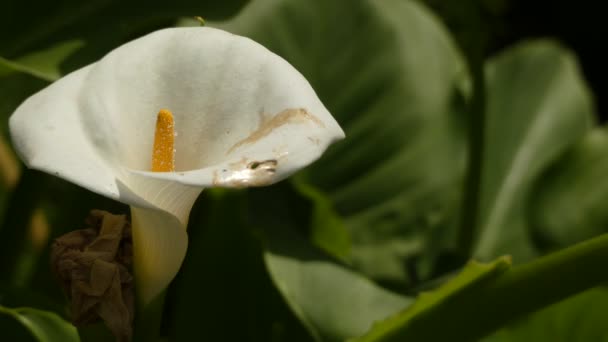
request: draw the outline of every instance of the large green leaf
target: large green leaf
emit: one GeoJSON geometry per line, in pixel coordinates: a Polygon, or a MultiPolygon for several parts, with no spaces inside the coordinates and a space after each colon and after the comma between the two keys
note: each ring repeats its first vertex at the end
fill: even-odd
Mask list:
{"type": "Polygon", "coordinates": [[[268,240],[268,249],[265,254],[266,263],[277,286],[296,314],[318,340],[325,341],[340,341],[363,334],[375,321],[383,319],[409,305],[412,300],[384,290],[361,275],[330,258],[309,246],[304,238],[276,230],[268,240]]]}
{"type": "Polygon", "coordinates": [[[167,297],[171,340],[184,341],[199,338],[224,340],[295,341],[323,340],[336,341],[363,334],[375,320],[382,319],[408,305],[410,300],[383,289],[311,245],[304,235],[313,209],[309,201],[303,198],[286,182],[272,187],[244,192],[209,191],[204,193],[196,206],[189,228],[190,242],[186,260],[167,297]],[[234,326],[250,328],[234,330],[234,326]]]}
{"type": "Polygon", "coordinates": [[[328,194],[351,236],[351,259],[354,266],[377,279],[402,284],[409,279],[406,264],[408,258],[422,253],[425,233],[429,228],[445,224],[453,210],[464,164],[463,114],[452,110],[457,99],[456,80],[463,75],[463,63],[448,35],[435,18],[416,2],[399,0],[373,1],[368,0],[302,1],[257,0],[252,2],[232,21],[217,26],[252,38],[288,60],[310,81],[324,103],[346,131],[346,139],[330,148],[325,156],[300,177],[328,194]]]}
{"type": "Polygon", "coordinates": [[[608,273],[599,271],[603,269],[608,258],[608,234],[607,234],[547,255],[525,264],[510,268],[510,257],[503,257],[489,264],[470,263],[460,274],[436,290],[419,296],[414,304],[401,313],[378,324],[360,340],[373,342],[406,341],[474,341],[525,315],[608,281],[608,273]]]}
{"type": "Polygon", "coordinates": [[[412,300],[408,298],[389,292],[312,246],[305,236],[307,216],[310,221],[315,219],[306,215],[309,205],[289,190],[288,186],[276,186],[262,191],[252,191],[251,196],[251,215],[253,223],[258,229],[265,247],[264,258],[272,279],[289,305],[301,321],[306,325],[316,340],[327,341],[340,341],[361,335],[371,327],[373,322],[383,319],[409,305],[412,300]]]}
{"type": "Polygon", "coordinates": [[[608,290],[604,288],[597,288],[582,293],[523,318],[483,340],[483,342],[532,342],[543,341],[562,342],[585,341],[604,342],[608,341],[608,332],[606,328],[606,313],[608,309],[608,290]]]}
{"type": "MultiPolygon", "coordinates": [[[[0,305],[0,313],[11,316],[25,327],[39,342],[54,342],[59,341],[72,342],[76,342],[80,341],[76,328],[68,322],[65,321],[54,313],[30,308],[7,308],[0,305]]],[[[0,332],[1,338],[11,338],[11,336],[5,336],[4,332],[0,332]]]]}
{"type": "Polygon", "coordinates": [[[540,244],[549,249],[565,247],[603,233],[608,232],[608,212],[605,207],[608,202],[608,183],[606,175],[608,175],[608,133],[605,128],[598,128],[588,133],[583,140],[573,147],[539,178],[535,185],[535,191],[529,202],[529,214],[532,224],[533,231],[540,244]]]}
{"type": "Polygon", "coordinates": [[[491,61],[486,67],[488,103],[486,117],[484,153],[482,163],[480,205],[478,238],[474,253],[476,257],[486,260],[502,254],[512,254],[516,263],[527,260],[537,254],[530,241],[529,225],[526,219],[526,199],[530,192],[531,185],[535,178],[568,147],[582,137],[589,128],[593,120],[593,112],[590,94],[582,79],[574,57],[559,45],[549,41],[537,41],[525,43],[509,49],[491,61]]]}
{"type": "Polygon", "coordinates": [[[461,305],[467,302],[474,304],[475,294],[477,290],[509,270],[511,264],[509,258],[503,257],[491,263],[483,264],[472,261],[455,277],[434,291],[420,293],[414,304],[401,312],[377,324],[365,335],[352,341],[367,342],[414,341],[426,341],[461,340],[462,334],[458,336],[452,335],[454,325],[449,322],[450,318],[461,314],[465,309],[461,305]],[[445,327],[444,331],[441,326],[445,327]]]}

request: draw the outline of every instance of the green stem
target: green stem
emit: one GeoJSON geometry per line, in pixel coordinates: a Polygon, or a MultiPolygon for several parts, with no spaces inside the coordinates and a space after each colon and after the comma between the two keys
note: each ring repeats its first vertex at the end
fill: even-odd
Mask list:
{"type": "Polygon", "coordinates": [[[605,272],[605,266],[608,262],[608,233],[601,236],[537,259],[527,264],[515,267],[501,274],[470,286],[435,306],[433,310],[418,316],[387,332],[373,341],[476,341],[526,314],[531,313],[581,292],[603,284],[608,281],[608,272],[605,272]]]}
{"type": "Polygon", "coordinates": [[[478,229],[478,216],[480,204],[484,147],[484,138],[486,119],[486,98],[484,69],[484,58],[486,37],[483,31],[478,5],[473,1],[469,4],[472,21],[468,24],[478,29],[469,35],[470,41],[460,41],[460,46],[465,53],[467,64],[472,80],[472,95],[469,105],[469,125],[468,158],[463,199],[462,215],[458,235],[458,246],[460,253],[467,259],[471,254],[475,235],[478,229]]]}
{"type": "Polygon", "coordinates": [[[458,238],[458,244],[460,252],[464,255],[468,257],[471,253],[474,237],[479,223],[477,214],[479,211],[482,171],[482,165],[484,150],[485,108],[485,86],[482,68],[482,60],[469,63],[473,78],[473,95],[471,100],[470,109],[471,116],[470,120],[469,131],[468,168],[465,183],[465,188],[462,214],[463,212],[458,238]]]}
{"type": "Polygon", "coordinates": [[[155,342],[161,340],[161,325],[166,291],[164,291],[151,302],[145,305],[139,305],[135,316],[133,341],[138,342],[155,342]]]}

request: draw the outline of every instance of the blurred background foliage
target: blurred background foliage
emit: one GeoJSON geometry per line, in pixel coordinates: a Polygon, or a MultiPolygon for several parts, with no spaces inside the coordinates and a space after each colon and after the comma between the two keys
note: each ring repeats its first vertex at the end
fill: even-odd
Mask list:
{"type": "MultiPolygon", "coordinates": [[[[110,0],[36,2],[4,1],[0,15],[0,106],[2,141],[0,150],[0,341],[104,341],[112,338],[102,325],[75,330],[62,319],[68,319],[66,299],[53,279],[48,263],[50,241],[71,230],[82,228],[89,209],[98,208],[125,214],[129,208],[49,175],[24,169],[10,147],[7,118],[24,99],[61,76],[96,60],[123,43],[160,28],[198,25],[194,15],[204,16],[209,25],[252,38],[292,63],[307,78],[348,136],[330,149],[320,161],[286,181],[268,188],[237,191],[205,191],[194,206],[189,226],[190,246],[182,270],[169,289],[161,330],[170,341],[338,341],[364,334],[377,322],[411,305],[422,291],[433,290],[460,271],[471,258],[488,262],[508,253],[516,266],[607,232],[608,216],[603,204],[608,200],[608,131],[601,125],[607,112],[605,53],[596,46],[603,33],[598,2],[555,1],[551,5],[519,0],[416,1],[410,0],[330,0],[120,1],[110,0]]],[[[483,341],[608,341],[603,319],[608,308],[608,293],[601,286],[507,323],[483,341]]],[[[483,267],[472,265],[448,287],[418,301],[416,309],[433,317],[443,299],[464,291],[508,266],[501,260],[483,267]]],[[[450,340],[490,333],[452,334],[450,340]]],[[[425,328],[438,331],[445,322],[437,321],[425,328]]],[[[478,329],[472,320],[462,331],[478,329]]],[[[574,279],[582,274],[563,274],[574,279]]],[[[456,307],[447,312],[460,315],[456,307]]]]}

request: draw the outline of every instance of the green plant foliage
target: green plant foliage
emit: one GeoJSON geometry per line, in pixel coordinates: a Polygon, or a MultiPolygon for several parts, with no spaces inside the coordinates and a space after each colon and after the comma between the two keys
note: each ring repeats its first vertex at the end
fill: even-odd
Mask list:
{"type": "Polygon", "coordinates": [[[67,58],[73,53],[85,44],[77,40],[75,41],[68,41],[57,45],[47,50],[32,53],[24,56],[15,61],[10,61],[0,57],[0,76],[8,74],[12,72],[21,72],[50,82],[60,78],[62,74],[59,68],[61,62],[67,58]]]}
{"type": "MultiPolygon", "coordinates": [[[[568,250],[560,250],[606,232],[608,191],[608,134],[605,128],[593,128],[594,111],[591,97],[573,54],[553,40],[535,40],[508,47],[482,65],[486,89],[482,156],[479,167],[479,193],[472,256],[455,249],[463,209],[464,173],[471,163],[467,152],[471,115],[472,81],[463,56],[484,49],[492,35],[479,27],[496,27],[481,18],[486,11],[497,17],[507,12],[509,0],[457,4],[428,0],[443,16],[449,30],[417,0],[321,0],[137,1],[126,3],[114,0],[68,1],[36,5],[9,0],[0,13],[0,110],[2,137],[8,142],[7,118],[25,98],[65,74],[98,59],[118,45],[159,28],[181,25],[201,25],[192,17],[201,15],[209,25],[253,38],[294,65],[305,76],[346,132],[346,139],[332,146],[318,162],[287,181],[268,188],[245,191],[204,191],[190,217],[188,255],[179,274],[167,293],[161,336],[169,341],[391,341],[462,340],[482,336],[516,316],[520,318],[483,341],[608,341],[602,318],[608,307],[606,288],[593,289],[537,312],[532,311],[602,282],[605,238],[568,250]],[[505,310],[494,316],[484,302],[505,310]],[[470,257],[491,262],[462,264],[470,257]],[[484,315],[468,327],[478,308],[484,315]],[[466,53],[461,55],[452,36],[466,53]]],[[[32,337],[42,341],[104,341],[110,334],[100,326],[77,330],[59,317],[65,300],[48,269],[48,246],[33,253],[28,246],[27,223],[35,206],[44,208],[51,228],[50,239],[79,227],[90,209],[99,208],[125,214],[129,208],[42,173],[24,172],[21,185],[0,184],[0,241],[7,241],[0,251],[0,290],[12,285],[43,296],[53,304],[43,308],[2,290],[2,305],[25,307],[13,310],[0,305],[0,341],[32,337]]]]}
{"type": "Polygon", "coordinates": [[[312,241],[330,254],[347,262],[349,261],[351,246],[350,235],[346,229],[342,218],[336,211],[332,202],[323,192],[308,184],[301,182],[294,182],[298,192],[311,201],[314,207],[311,216],[310,228],[312,241]]]}
{"type": "Polygon", "coordinates": [[[287,183],[267,189],[251,191],[247,194],[236,192],[213,191],[199,203],[206,209],[199,211],[201,216],[192,219],[189,256],[169,294],[172,312],[171,337],[176,340],[185,340],[189,336],[215,336],[232,340],[278,340],[294,339],[328,341],[339,341],[364,333],[374,321],[384,318],[408,305],[412,300],[383,289],[313,246],[306,237],[307,218],[313,207],[287,183]],[[249,330],[230,329],[236,322],[253,327],[249,330]],[[347,312],[341,310],[346,304],[358,308],[347,312]],[[201,314],[200,307],[205,307],[207,311],[201,314]],[[307,328],[311,336],[301,330],[307,328]],[[232,246],[228,251],[224,246],[232,246]],[[275,285],[281,296],[275,290],[275,285]]]}
{"type": "Polygon", "coordinates": [[[524,342],[545,341],[560,342],[583,341],[594,341],[603,342],[608,341],[608,332],[605,328],[606,311],[608,307],[608,290],[602,287],[590,290],[523,318],[492,335],[482,340],[482,342],[524,342]]]}
{"type": "MultiPolygon", "coordinates": [[[[377,341],[390,341],[427,340],[428,336],[440,337],[443,333],[436,327],[427,325],[430,322],[437,322],[431,319],[421,320],[420,317],[431,316],[438,313],[442,315],[451,310],[456,315],[459,309],[453,303],[462,303],[461,297],[474,296],[470,290],[477,288],[485,282],[489,282],[509,270],[511,263],[509,258],[503,257],[491,263],[485,264],[470,262],[458,275],[436,290],[420,294],[415,303],[403,311],[377,324],[365,335],[352,341],[368,342],[377,341]]],[[[444,339],[449,339],[453,336],[445,335],[444,339]]]]}
{"type": "Polygon", "coordinates": [[[301,177],[328,194],[351,236],[351,261],[356,267],[374,278],[403,285],[409,281],[405,259],[422,253],[424,235],[430,228],[445,224],[448,214],[453,211],[453,194],[460,185],[464,162],[463,113],[453,111],[458,79],[464,75],[462,60],[444,29],[431,14],[415,2],[398,0],[380,1],[296,1],[261,0],[252,2],[232,21],[217,26],[252,38],[285,58],[300,70],[311,83],[325,104],[345,130],[347,138],[333,147],[301,177]]]}
{"type": "Polygon", "coordinates": [[[272,280],[298,318],[304,323],[317,341],[340,341],[363,334],[375,321],[383,319],[409,305],[412,299],[389,292],[312,246],[306,235],[306,223],[298,218],[310,215],[300,216],[295,208],[314,207],[314,200],[312,205],[306,205],[286,187],[279,187],[263,191],[256,191],[251,194],[251,212],[256,214],[253,224],[259,233],[264,245],[264,259],[272,280]],[[350,307],[352,311],[344,312],[343,307],[350,307]],[[273,209],[263,211],[263,207],[273,209]]]}
{"type": "Polygon", "coordinates": [[[608,214],[605,206],[608,201],[608,183],[605,178],[608,173],[608,134],[605,128],[597,128],[586,135],[584,139],[575,145],[538,179],[535,186],[535,191],[529,202],[529,213],[533,231],[543,247],[550,249],[562,248],[607,232],[608,222],[608,214]]]}
{"type": "Polygon", "coordinates": [[[180,16],[199,16],[216,19],[229,17],[248,1],[246,0],[226,0],[219,3],[207,0],[200,1],[178,0],[170,3],[165,1],[146,1],[138,0],[126,2],[114,0],[99,0],[85,1],[69,0],[58,2],[37,2],[33,7],[31,3],[15,0],[11,0],[3,2],[3,10],[0,14],[0,56],[11,59],[48,47],[60,45],[68,41],[81,40],[88,44],[76,54],[62,64],[63,71],[70,71],[94,61],[116,46],[152,30],[170,26],[180,16]]]}
{"type": "Polygon", "coordinates": [[[379,320],[407,306],[412,300],[387,291],[350,269],[333,261],[306,244],[304,238],[285,234],[274,234],[269,241],[265,256],[265,260],[277,287],[296,314],[318,340],[327,341],[339,341],[362,334],[370,327],[372,322],[379,320]],[[350,307],[350,313],[344,312],[343,307],[350,307]],[[284,252],[285,248],[290,248],[289,253],[284,252]],[[284,251],[277,252],[279,248],[284,251]]]}
{"type": "Polygon", "coordinates": [[[210,190],[197,203],[189,225],[190,239],[187,257],[179,275],[170,288],[167,297],[167,322],[169,340],[174,341],[207,340],[224,341],[311,341],[309,335],[291,312],[275,289],[265,268],[262,249],[259,239],[253,234],[247,219],[248,202],[246,193],[241,192],[210,190]]]}
{"type": "MultiPolygon", "coordinates": [[[[410,340],[433,341],[470,341],[477,340],[496,330],[508,322],[593,287],[608,281],[608,274],[596,271],[602,268],[608,256],[608,236],[606,234],[537,259],[529,263],[510,268],[510,258],[504,257],[494,262],[499,267],[487,277],[470,279],[467,275],[474,274],[483,274],[483,269],[472,273],[466,269],[458,276],[441,287],[430,295],[421,295],[416,303],[402,313],[390,318],[376,326],[365,338],[369,341],[395,341],[410,340]],[[437,322],[441,322],[441,329],[435,329],[437,322]],[[576,274],[576,277],[563,277],[576,274]]],[[[593,329],[603,329],[600,325],[593,329]]],[[[588,332],[596,335],[597,331],[588,332]]]]}
{"type": "Polygon", "coordinates": [[[58,341],[73,342],[79,342],[80,340],[76,328],[53,313],[31,308],[7,308],[0,305],[0,314],[9,315],[19,322],[40,342],[54,342],[58,341]]]}
{"type": "Polygon", "coordinates": [[[576,62],[572,55],[555,43],[547,41],[527,42],[509,49],[488,63],[486,68],[488,102],[482,170],[478,237],[474,253],[476,257],[486,260],[502,254],[512,254],[516,263],[529,260],[537,253],[531,243],[525,205],[533,182],[547,166],[588,131],[593,121],[593,111],[590,94],[582,79],[576,62]]]}

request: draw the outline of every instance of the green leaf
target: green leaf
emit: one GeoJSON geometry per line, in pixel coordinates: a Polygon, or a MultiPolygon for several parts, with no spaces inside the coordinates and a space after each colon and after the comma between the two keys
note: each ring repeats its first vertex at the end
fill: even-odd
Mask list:
{"type": "Polygon", "coordinates": [[[39,3],[34,6],[26,2],[15,0],[10,0],[3,5],[0,18],[0,77],[12,68],[48,80],[54,80],[60,76],[96,61],[115,47],[155,30],[172,26],[180,17],[201,15],[206,18],[220,19],[229,17],[241,8],[248,0],[226,0],[219,4],[215,1],[207,0],[196,1],[180,0],[170,2],[157,0],[144,1],[140,0],[126,2],[115,0],[93,0],[84,2],[73,0],[45,4],[39,3]]]}
{"type": "Polygon", "coordinates": [[[35,7],[29,3],[17,0],[8,0],[3,3],[3,10],[0,14],[0,41],[4,42],[0,48],[0,55],[11,58],[45,46],[51,46],[68,40],[79,39],[86,41],[95,41],[95,45],[104,44],[112,40],[125,39],[129,35],[140,34],[153,29],[169,25],[180,17],[187,16],[201,16],[207,19],[219,19],[226,18],[237,12],[248,0],[225,0],[220,4],[215,1],[205,0],[198,1],[180,0],[169,2],[157,0],[138,0],[126,2],[115,0],[94,0],[83,2],[76,0],[68,0],[57,3],[37,3],[35,7]]]}
{"type": "Polygon", "coordinates": [[[278,186],[260,191],[251,191],[251,217],[260,234],[264,247],[264,258],[272,280],[293,311],[318,341],[340,341],[363,334],[375,321],[383,319],[411,304],[411,299],[385,290],[338,261],[312,246],[305,235],[306,223],[301,217],[307,217],[306,204],[285,186],[278,186]]]}
{"type": "Polygon", "coordinates": [[[440,226],[451,220],[460,185],[464,163],[464,133],[462,112],[453,110],[458,100],[456,82],[464,73],[462,59],[448,35],[437,19],[416,2],[397,0],[376,1],[326,0],[288,1],[260,0],[251,2],[234,20],[224,24],[210,24],[254,39],[289,61],[309,80],[323,102],[345,130],[347,139],[334,145],[320,160],[300,176],[328,195],[351,236],[351,260],[354,266],[377,279],[402,285],[409,279],[405,260],[423,253],[424,235],[430,228],[440,226]]]}
{"type": "Polygon", "coordinates": [[[348,261],[351,247],[350,236],[344,225],[343,220],[335,210],[331,201],[325,194],[308,184],[296,181],[294,184],[299,193],[308,199],[313,203],[313,208],[310,226],[312,241],[318,246],[330,254],[344,261],[348,261]]]}
{"type": "Polygon", "coordinates": [[[583,140],[578,143],[565,154],[548,170],[539,178],[535,185],[535,190],[529,202],[529,213],[533,231],[541,244],[548,248],[562,248],[604,233],[608,232],[608,212],[605,207],[608,202],[608,182],[606,176],[608,172],[608,133],[605,128],[598,128],[588,133],[583,140]]]}
{"type": "Polygon", "coordinates": [[[0,313],[11,316],[25,327],[39,342],[57,342],[55,341],[75,342],[80,341],[76,328],[53,313],[30,308],[7,308],[0,305],[0,313]]]}
{"type": "Polygon", "coordinates": [[[244,192],[211,190],[204,193],[197,203],[189,227],[190,242],[186,259],[178,276],[172,285],[166,300],[168,307],[167,315],[170,319],[170,339],[178,341],[202,338],[221,340],[308,341],[312,338],[325,341],[337,341],[362,334],[377,320],[382,319],[408,305],[411,300],[383,289],[313,246],[305,236],[315,204],[309,199],[304,198],[288,183],[282,183],[271,187],[244,192]],[[234,330],[234,326],[250,328],[234,330]]]}
{"type": "Polygon", "coordinates": [[[220,191],[213,189],[204,192],[197,202],[190,219],[189,230],[189,246],[185,261],[177,277],[173,282],[166,297],[167,308],[164,315],[168,318],[169,333],[168,341],[190,341],[197,340],[220,341],[311,341],[309,334],[292,313],[274,286],[265,268],[262,249],[259,240],[250,228],[247,219],[247,193],[240,191],[220,191]]]}
{"type": "Polygon", "coordinates": [[[0,58],[0,77],[6,76],[11,74],[17,71],[13,65],[12,66],[11,62],[1,57],[0,58]]]}
{"type": "Polygon", "coordinates": [[[485,336],[501,327],[506,323],[569,297],[608,282],[608,273],[597,271],[603,269],[608,259],[608,233],[601,236],[547,255],[525,264],[510,268],[510,257],[503,257],[490,264],[483,266],[473,263],[458,276],[429,295],[421,295],[413,305],[400,314],[376,325],[374,329],[360,340],[369,341],[473,341],[485,336]]]}
{"type": "Polygon", "coordinates": [[[375,322],[411,304],[411,300],[383,289],[361,275],[323,254],[308,244],[305,238],[278,230],[267,234],[267,249],[265,253],[265,260],[273,280],[296,314],[319,341],[339,341],[362,334],[375,322]]]}
{"type": "MultiPolygon", "coordinates": [[[[483,264],[472,261],[455,277],[434,291],[421,293],[413,304],[402,312],[374,325],[373,329],[363,337],[352,340],[357,342],[374,341],[420,341],[429,340],[422,336],[433,336],[437,338],[442,335],[440,326],[449,324],[438,318],[447,319],[451,316],[461,314],[458,306],[454,304],[455,298],[474,297],[474,290],[503,274],[510,268],[511,263],[509,257],[502,257],[491,263],[483,264]]],[[[446,335],[440,340],[450,340],[450,336],[446,335]]]]}
{"type": "Polygon", "coordinates": [[[482,260],[487,260],[502,254],[511,254],[516,262],[527,261],[537,254],[530,241],[525,206],[533,182],[545,168],[570,146],[586,133],[593,121],[593,111],[591,97],[583,81],[575,59],[570,52],[550,41],[537,41],[524,43],[509,49],[491,61],[486,67],[487,79],[487,105],[485,139],[482,167],[478,239],[473,254],[482,260]]]}
{"type": "Polygon", "coordinates": [[[68,41],[57,45],[49,49],[29,54],[14,61],[10,61],[4,58],[0,57],[0,77],[11,72],[22,72],[49,82],[53,81],[61,77],[60,64],[73,53],[85,44],[81,41],[76,40],[74,41],[68,41]]]}
{"type": "Polygon", "coordinates": [[[606,316],[608,309],[608,290],[602,287],[587,291],[523,318],[481,341],[486,342],[528,342],[545,341],[560,342],[583,341],[608,341],[608,332],[605,328],[606,316]]]}

